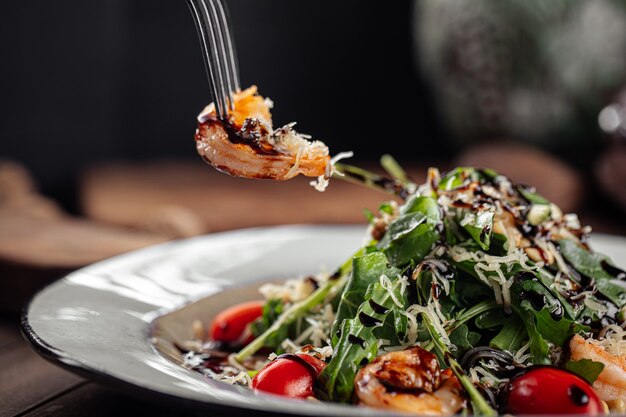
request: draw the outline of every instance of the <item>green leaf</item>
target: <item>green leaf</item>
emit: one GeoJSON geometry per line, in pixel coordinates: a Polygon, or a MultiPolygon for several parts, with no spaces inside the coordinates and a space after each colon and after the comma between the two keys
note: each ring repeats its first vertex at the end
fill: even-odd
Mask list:
{"type": "Polygon", "coordinates": [[[528,313],[535,323],[535,330],[544,338],[560,346],[564,346],[571,336],[581,331],[589,330],[589,328],[576,322],[564,317],[564,311],[563,306],[559,300],[554,295],[535,275],[527,272],[523,275],[521,279],[517,278],[511,288],[512,298],[513,305],[528,313]]]}
{"type": "Polygon", "coordinates": [[[318,380],[320,386],[316,389],[319,398],[339,402],[349,402],[352,397],[354,379],[357,368],[372,360],[378,353],[379,332],[390,315],[396,311],[405,310],[408,304],[408,291],[401,291],[402,285],[401,280],[395,279],[390,289],[385,288],[378,282],[371,284],[367,291],[366,295],[358,309],[354,318],[344,319],[341,325],[338,340],[334,348],[333,356],[331,360],[322,372],[318,380]],[[402,306],[398,306],[394,300],[398,300],[402,306]]]}
{"type": "Polygon", "coordinates": [[[380,204],[379,208],[379,212],[384,213],[391,215],[394,213],[394,209],[392,203],[388,201],[380,204]]]}
{"type": "Polygon", "coordinates": [[[492,233],[491,237],[491,241],[489,247],[489,253],[493,255],[500,256],[505,256],[508,252],[508,240],[506,236],[502,234],[496,233],[492,233]]]}
{"type": "Polygon", "coordinates": [[[380,244],[381,248],[386,249],[393,243],[401,239],[409,234],[427,221],[427,217],[423,214],[418,212],[413,213],[408,213],[400,215],[390,224],[386,233],[380,244]]]}
{"type": "MultiPolygon", "coordinates": [[[[262,315],[260,318],[253,322],[251,326],[252,334],[257,337],[265,332],[278,318],[282,313],[284,309],[284,302],[280,299],[270,299],[264,305],[262,315]]],[[[288,336],[289,328],[285,326],[275,333],[268,337],[264,345],[275,350],[288,336]]]]}
{"type": "Polygon", "coordinates": [[[566,363],[564,368],[580,376],[584,379],[590,384],[594,383],[604,368],[604,364],[587,359],[582,359],[578,361],[569,360],[566,363]]]}
{"type": "Polygon", "coordinates": [[[380,159],[380,164],[391,177],[404,184],[410,184],[411,182],[408,177],[406,172],[401,166],[395,159],[392,155],[388,154],[384,154],[380,159]]]}
{"type": "Polygon", "coordinates": [[[464,223],[468,221],[463,227],[480,247],[485,251],[489,250],[493,228],[493,224],[494,212],[490,211],[484,211],[475,213],[465,210],[461,210],[464,216],[464,223]]]}
{"type": "Polygon", "coordinates": [[[573,240],[563,239],[558,241],[561,253],[566,260],[581,274],[594,278],[598,291],[607,298],[619,308],[622,308],[626,303],[626,280],[618,278],[617,276],[612,275],[602,266],[603,262],[612,266],[608,257],[601,254],[588,251],[573,240]]]}
{"type": "MultiPolygon", "coordinates": [[[[557,291],[553,292],[553,293],[559,301],[564,310],[564,317],[571,319],[577,319],[584,308],[584,304],[582,305],[578,304],[574,305],[571,303],[562,295],[557,291]]],[[[548,288],[555,282],[555,278],[553,274],[544,268],[540,268],[537,272],[537,276],[543,285],[548,288]]]]}
{"type": "MultiPolygon", "coordinates": [[[[450,299],[459,307],[464,308],[467,306],[472,306],[484,300],[493,300],[493,290],[481,281],[457,270],[456,277],[453,283],[455,288],[453,292],[451,289],[450,299]]],[[[476,272],[472,268],[472,272],[476,272]]]]}
{"type": "Polygon", "coordinates": [[[524,343],[528,338],[528,334],[523,322],[515,315],[506,316],[501,308],[488,311],[482,314],[476,318],[475,323],[476,327],[483,330],[493,330],[501,327],[500,331],[492,339],[489,343],[490,347],[511,352],[517,351],[524,343]]]}
{"type": "Polygon", "coordinates": [[[558,320],[553,319],[547,309],[543,309],[538,312],[534,312],[537,326],[537,331],[546,339],[559,346],[564,346],[573,335],[585,331],[590,331],[589,327],[565,318],[558,320]]]}
{"type": "Polygon", "coordinates": [[[427,217],[432,220],[439,220],[440,216],[440,209],[436,199],[432,197],[413,195],[400,209],[400,214],[415,213],[421,213],[427,217]]]}
{"type": "Polygon", "coordinates": [[[524,310],[522,311],[517,311],[518,316],[522,319],[529,337],[530,351],[533,364],[549,365],[552,363],[549,359],[549,348],[547,343],[540,333],[537,330],[535,319],[533,314],[524,310]]]}
{"type": "Polygon", "coordinates": [[[516,316],[513,315],[504,319],[502,328],[498,334],[490,341],[489,346],[501,350],[505,350],[510,352],[514,352],[521,348],[528,338],[528,334],[523,322],[516,316]]]}
{"type": "Polygon", "coordinates": [[[551,202],[539,194],[535,191],[534,187],[528,188],[524,186],[518,185],[517,188],[518,192],[528,201],[531,203],[538,204],[549,205],[551,202]]]}
{"type": "Polygon", "coordinates": [[[506,319],[503,313],[501,308],[497,310],[491,310],[481,314],[475,318],[475,324],[478,329],[485,330],[492,330],[497,328],[503,325],[506,319]]]}
{"type": "Polygon", "coordinates": [[[471,181],[473,176],[477,175],[474,168],[466,167],[457,167],[444,175],[440,180],[438,188],[441,190],[449,191],[460,187],[465,184],[468,179],[471,181]]]}
{"type": "Polygon", "coordinates": [[[375,252],[363,256],[354,258],[352,264],[352,273],[342,293],[332,331],[333,336],[338,331],[340,326],[344,319],[354,318],[359,307],[365,298],[368,288],[371,284],[379,281],[381,275],[386,274],[389,278],[394,279],[396,275],[400,273],[400,270],[389,266],[387,258],[383,252],[375,252]]]}
{"type": "Polygon", "coordinates": [[[454,355],[458,357],[468,350],[476,346],[476,345],[480,339],[480,334],[469,330],[468,326],[464,324],[460,324],[454,331],[450,333],[449,338],[451,343],[458,347],[454,355]]]}
{"type": "Polygon", "coordinates": [[[372,223],[375,219],[375,217],[374,213],[370,210],[366,208],[364,210],[363,208],[363,213],[366,218],[368,222],[368,223],[372,223]]]}
{"type": "Polygon", "coordinates": [[[401,208],[400,215],[389,226],[386,234],[377,246],[385,252],[390,262],[395,266],[405,265],[412,261],[419,262],[429,253],[433,245],[440,237],[435,227],[440,220],[440,212],[436,200],[431,197],[418,196],[411,199],[401,208]]]}
{"type": "Polygon", "coordinates": [[[539,279],[535,274],[528,272],[524,272],[521,276],[517,276],[511,288],[512,303],[536,315],[540,311],[545,309],[550,314],[555,316],[555,320],[559,320],[563,315],[563,307],[560,301],[554,295],[539,279]]]}

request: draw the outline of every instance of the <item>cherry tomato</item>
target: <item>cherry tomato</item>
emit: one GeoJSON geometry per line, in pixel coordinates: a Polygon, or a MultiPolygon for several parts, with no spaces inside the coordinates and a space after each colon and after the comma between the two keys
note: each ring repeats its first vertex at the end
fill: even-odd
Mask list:
{"type": "Polygon", "coordinates": [[[253,338],[251,335],[241,342],[241,338],[248,325],[261,316],[264,303],[263,301],[251,301],[235,305],[228,308],[219,313],[214,319],[210,327],[209,336],[214,341],[230,343],[239,342],[247,345],[253,338]]]}
{"type": "Polygon", "coordinates": [[[604,414],[602,403],[594,389],[582,378],[570,372],[553,367],[541,366],[531,368],[510,381],[507,388],[508,396],[506,407],[506,413],[526,415],[537,414],[547,415],[552,414],[584,414],[592,416],[604,414]]]}
{"type": "Polygon", "coordinates": [[[305,398],[314,396],[313,389],[313,384],[326,365],[326,363],[310,355],[304,354],[300,354],[292,355],[289,354],[280,356],[259,371],[252,381],[252,388],[261,391],[296,398],[305,398]]]}

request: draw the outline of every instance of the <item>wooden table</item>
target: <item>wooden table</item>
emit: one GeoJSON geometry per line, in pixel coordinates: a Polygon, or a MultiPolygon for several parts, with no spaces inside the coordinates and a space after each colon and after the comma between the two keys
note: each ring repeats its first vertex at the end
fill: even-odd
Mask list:
{"type": "MultiPolygon", "coordinates": [[[[90,171],[82,185],[83,209],[89,220],[70,218],[71,222],[63,225],[63,229],[48,229],[41,224],[36,229],[40,232],[47,230],[46,238],[76,228],[83,230],[80,222],[89,221],[93,233],[101,241],[105,235],[124,243],[115,248],[139,246],[181,235],[280,223],[347,223],[363,222],[362,207],[374,209],[385,196],[340,182],[333,183],[327,193],[319,194],[311,190],[304,181],[281,183],[253,183],[234,180],[202,167],[160,164],[140,167],[128,165],[108,166],[90,171]],[[129,237],[124,234],[140,226],[147,213],[155,213],[156,222],[146,224],[155,235],[129,237]],[[172,222],[163,230],[158,214],[165,213],[165,219],[172,222]],[[182,212],[192,219],[192,223],[177,223],[182,212]],[[118,227],[107,232],[98,227],[118,227]],[[158,236],[163,231],[172,235],[158,236]]],[[[0,313],[0,417],[21,416],[107,416],[133,414],[153,416],[192,416],[194,412],[131,397],[74,375],[47,362],[32,351],[19,334],[17,310],[12,313],[0,313]]],[[[618,234],[626,234],[619,210],[596,206],[582,208],[582,221],[593,225],[596,231],[618,234]]],[[[54,244],[35,234],[33,245],[54,244]]],[[[15,227],[17,223],[10,220],[4,230],[0,221],[0,232],[15,227]]],[[[59,256],[45,262],[66,265],[59,256]]],[[[98,254],[88,253],[83,256],[105,256],[105,247],[98,254]]],[[[0,267],[0,279],[13,280],[11,276],[4,276],[0,267]]],[[[423,167],[415,167],[414,171],[424,173],[423,167]]],[[[5,282],[2,291],[12,290],[5,282]]],[[[37,271],[42,272],[46,268],[39,265],[37,271]]],[[[61,216],[60,221],[67,222],[68,218],[61,216]]],[[[48,279],[59,275],[55,272],[48,279]]],[[[81,232],[81,238],[88,236],[81,232]]]]}
{"type": "Polygon", "coordinates": [[[167,416],[191,416],[198,415],[188,410],[178,410],[168,406],[130,397],[84,379],[49,363],[33,352],[19,333],[17,324],[18,318],[9,318],[5,317],[0,320],[0,417],[24,416],[28,417],[61,416],[67,417],[82,416],[148,415],[152,417],[167,416]]]}

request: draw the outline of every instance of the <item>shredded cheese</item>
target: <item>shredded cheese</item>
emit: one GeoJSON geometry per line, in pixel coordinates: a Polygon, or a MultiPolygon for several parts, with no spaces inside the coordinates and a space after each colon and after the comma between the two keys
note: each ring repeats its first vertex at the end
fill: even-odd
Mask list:
{"type": "Polygon", "coordinates": [[[403,307],[402,301],[398,300],[398,299],[393,290],[393,284],[387,275],[383,274],[379,277],[379,282],[382,287],[386,290],[387,290],[393,302],[399,307],[403,307]]]}

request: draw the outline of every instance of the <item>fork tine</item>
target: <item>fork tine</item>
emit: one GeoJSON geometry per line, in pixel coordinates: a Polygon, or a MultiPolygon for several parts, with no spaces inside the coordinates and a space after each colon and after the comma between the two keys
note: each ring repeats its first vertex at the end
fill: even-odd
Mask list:
{"type": "Polygon", "coordinates": [[[230,65],[227,41],[229,34],[226,30],[226,23],[222,18],[222,14],[220,13],[221,3],[219,0],[207,0],[208,8],[208,15],[209,21],[216,43],[214,52],[219,68],[220,77],[223,83],[223,90],[222,91],[226,107],[234,108],[233,103],[234,102],[232,94],[234,90],[233,74],[230,65]]]}
{"type": "MultiPolygon", "coordinates": [[[[227,71],[229,86],[231,93],[237,92],[241,90],[239,79],[238,66],[234,37],[230,20],[230,14],[228,10],[227,5],[220,0],[215,0],[218,11],[220,26],[224,43],[225,50],[227,57],[227,71]]],[[[232,94],[231,95],[231,106],[234,106],[232,94]]]]}
{"type": "Polygon", "coordinates": [[[213,0],[196,0],[200,3],[203,13],[203,17],[207,26],[211,44],[210,55],[217,80],[217,89],[218,95],[216,98],[216,103],[219,107],[218,112],[221,120],[226,118],[230,100],[228,99],[230,95],[228,85],[226,78],[226,63],[223,40],[217,19],[217,10],[213,0]]]}
{"type": "Polygon", "coordinates": [[[233,104],[232,93],[236,86],[235,79],[236,70],[231,65],[235,58],[229,56],[229,51],[234,54],[228,45],[230,32],[227,32],[227,22],[220,17],[225,15],[220,10],[221,4],[213,0],[198,0],[187,0],[197,27],[203,56],[211,87],[217,112],[220,119],[225,119],[227,115],[227,108],[233,104]]]}
{"type": "MultiPolygon", "coordinates": [[[[218,95],[216,74],[213,66],[210,51],[211,50],[210,31],[206,24],[206,20],[202,16],[202,10],[195,0],[187,0],[188,6],[192,14],[195,26],[197,30],[202,52],[202,57],[209,80],[209,84],[213,97],[216,102],[216,107],[218,107],[217,101],[218,95]]],[[[215,109],[220,113],[219,108],[215,109]]]]}

